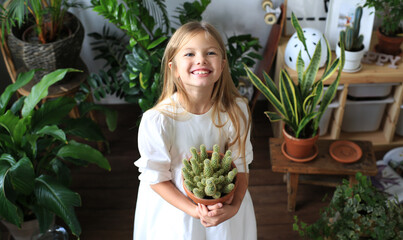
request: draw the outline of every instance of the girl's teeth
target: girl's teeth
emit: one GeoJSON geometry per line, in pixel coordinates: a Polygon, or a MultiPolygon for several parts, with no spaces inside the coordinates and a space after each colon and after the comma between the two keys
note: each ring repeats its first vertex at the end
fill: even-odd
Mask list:
{"type": "Polygon", "coordinates": [[[195,71],[194,74],[206,74],[209,72],[207,71],[195,71]]]}

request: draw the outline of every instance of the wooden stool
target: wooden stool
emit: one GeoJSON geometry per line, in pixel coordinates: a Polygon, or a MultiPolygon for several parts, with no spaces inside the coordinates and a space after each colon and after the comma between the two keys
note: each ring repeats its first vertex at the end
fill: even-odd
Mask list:
{"type": "Polygon", "coordinates": [[[349,176],[350,184],[356,183],[355,174],[360,171],[363,175],[373,176],[377,174],[377,169],[375,155],[370,141],[353,141],[359,145],[363,153],[361,159],[356,162],[347,164],[338,162],[331,157],[329,153],[329,147],[331,143],[338,140],[318,140],[317,144],[319,151],[318,156],[313,160],[308,162],[302,163],[295,162],[288,159],[281,153],[281,146],[284,140],[277,138],[270,138],[270,156],[272,171],[275,172],[281,172],[286,174],[288,201],[288,211],[295,212],[297,189],[298,191],[299,177],[300,174],[327,175],[345,175],[349,176]]]}

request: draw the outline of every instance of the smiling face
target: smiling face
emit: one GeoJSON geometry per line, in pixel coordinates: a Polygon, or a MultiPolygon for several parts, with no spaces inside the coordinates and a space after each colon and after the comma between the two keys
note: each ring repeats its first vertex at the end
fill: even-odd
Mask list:
{"type": "Polygon", "coordinates": [[[170,63],[169,65],[170,69],[174,65],[173,71],[176,78],[179,78],[187,92],[192,92],[200,90],[200,89],[212,91],[215,82],[217,82],[221,75],[224,65],[225,60],[224,59],[219,46],[215,39],[204,32],[200,32],[195,35],[185,44],[182,47],[175,56],[173,60],[174,64],[170,63]]]}

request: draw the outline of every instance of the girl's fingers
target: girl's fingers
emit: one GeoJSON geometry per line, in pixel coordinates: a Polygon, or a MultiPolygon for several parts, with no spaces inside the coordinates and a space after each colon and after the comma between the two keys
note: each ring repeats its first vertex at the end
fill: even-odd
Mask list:
{"type": "Polygon", "coordinates": [[[223,207],[223,204],[221,203],[216,203],[218,204],[210,205],[207,206],[208,210],[211,210],[209,211],[219,209],[223,207]]]}

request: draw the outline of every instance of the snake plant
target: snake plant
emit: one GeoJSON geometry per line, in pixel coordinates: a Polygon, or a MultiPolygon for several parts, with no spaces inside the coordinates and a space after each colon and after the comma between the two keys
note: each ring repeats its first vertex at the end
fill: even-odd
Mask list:
{"type": "MultiPolygon", "coordinates": [[[[276,110],[277,112],[266,111],[265,113],[272,122],[283,120],[288,128],[288,132],[298,138],[309,138],[318,135],[319,123],[320,119],[336,93],[339,82],[342,69],[344,65],[344,44],[341,42],[341,57],[331,61],[331,51],[328,42],[326,41],[327,52],[328,52],[324,71],[321,77],[317,78],[322,47],[319,40],[310,62],[306,70],[304,71],[305,64],[301,56],[301,51],[298,56],[297,63],[298,80],[293,81],[286,69],[282,69],[279,75],[279,85],[277,86],[267,73],[263,72],[264,81],[258,78],[250,69],[245,66],[249,78],[258,90],[266,97],[276,110]],[[323,96],[324,82],[338,70],[336,79],[330,85],[323,96]]],[[[303,31],[294,13],[292,13],[292,24],[296,31],[299,39],[307,50],[306,43],[303,31]]]]}
{"type": "Polygon", "coordinates": [[[41,232],[47,231],[55,215],[61,218],[75,235],[80,236],[81,228],[75,213],[74,208],[81,205],[80,195],[68,188],[71,181],[69,166],[74,165],[83,166],[94,164],[106,170],[111,169],[108,161],[102,153],[78,139],[84,139],[88,141],[106,141],[100,128],[89,118],[85,117],[84,112],[95,109],[106,112],[109,129],[113,130],[116,126],[116,114],[108,109],[99,109],[103,106],[85,104],[85,107],[78,106],[74,98],[68,97],[55,98],[36,107],[48,94],[48,88],[53,84],[63,79],[67,72],[73,69],[59,69],[44,76],[41,81],[33,86],[29,95],[11,103],[10,99],[15,92],[32,80],[35,70],[19,74],[15,83],[8,86],[0,96],[0,219],[21,227],[22,221],[33,218],[38,219],[41,232]],[[69,119],[68,115],[75,106],[79,107],[81,118],[69,119]]]}

